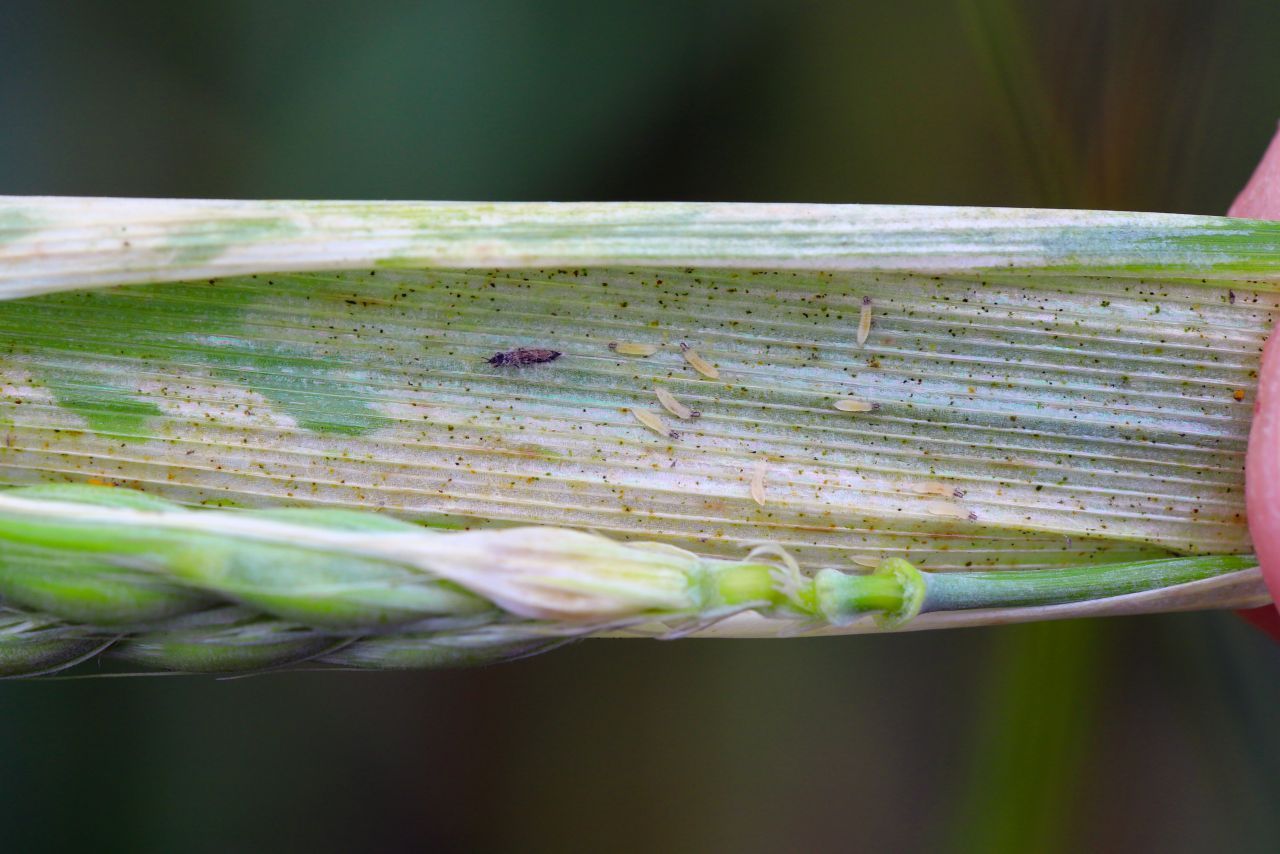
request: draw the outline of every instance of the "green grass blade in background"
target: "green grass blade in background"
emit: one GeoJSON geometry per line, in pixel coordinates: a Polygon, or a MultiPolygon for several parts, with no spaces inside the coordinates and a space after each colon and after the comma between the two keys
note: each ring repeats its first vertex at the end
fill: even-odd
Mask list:
{"type": "Polygon", "coordinates": [[[1098,727],[1098,705],[1108,624],[1086,621],[1020,627],[991,645],[984,682],[974,708],[977,716],[961,791],[957,793],[955,813],[940,848],[957,852],[1048,852],[1076,850],[1076,827],[1084,800],[1081,784],[1091,740],[1098,727]]]}

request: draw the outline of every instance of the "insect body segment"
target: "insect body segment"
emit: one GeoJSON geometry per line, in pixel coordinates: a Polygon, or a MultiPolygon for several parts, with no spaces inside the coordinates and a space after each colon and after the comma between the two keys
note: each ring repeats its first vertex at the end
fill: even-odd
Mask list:
{"type": "Polygon", "coordinates": [[[752,478],[750,485],[750,493],[753,500],[761,507],[765,506],[767,499],[765,488],[765,480],[768,470],[767,462],[762,461],[758,461],[753,468],[752,478]]]}
{"type": "Polygon", "coordinates": [[[710,379],[718,379],[720,375],[718,369],[707,361],[695,350],[682,342],[680,345],[681,352],[688,364],[692,367],[700,374],[710,379]]]}
{"type": "Polygon", "coordinates": [[[645,426],[657,433],[666,436],[671,439],[676,440],[680,439],[680,434],[676,431],[670,430],[660,416],[656,413],[648,410],[638,409],[633,409],[632,412],[638,421],[645,426]]]}
{"type": "Polygon", "coordinates": [[[563,353],[551,349],[519,347],[508,351],[495,353],[488,361],[489,364],[498,367],[523,367],[529,365],[551,362],[559,358],[563,353]]]}
{"type": "Polygon", "coordinates": [[[880,403],[872,402],[849,398],[839,400],[834,403],[834,408],[843,412],[870,412],[880,409],[880,403]]]}
{"type": "Polygon", "coordinates": [[[656,353],[658,349],[657,345],[631,342],[612,342],[608,344],[608,349],[620,355],[629,355],[647,357],[656,353]]]}
{"type": "Polygon", "coordinates": [[[658,399],[664,408],[673,415],[681,419],[689,419],[701,417],[701,412],[690,408],[678,400],[668,391],[660,386],[656,386],[655,392],[658,399]]]}

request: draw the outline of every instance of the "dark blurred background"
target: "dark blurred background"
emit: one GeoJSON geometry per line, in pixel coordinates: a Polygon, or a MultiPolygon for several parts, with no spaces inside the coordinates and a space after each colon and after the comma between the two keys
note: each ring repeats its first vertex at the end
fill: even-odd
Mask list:
{"type": "MultiPolygon", "coordinates": [[[[1280,649],[1230,615],[1204,614],[884,637],[777,641],[595,641],[515,664],[462,673],[274,675],[227,681],[185,677],[0,684],[0,846],[9,851],[811,851],[1277,850],[1280,827],[1280,649]]],[[[0,0],[0,193],[410,199],[654,199],[981,204],[1223,212],[1280,119],[1280,5],[1272,0],[769,2],[309,2],[273,0],[80,3],[0,0]]]]}

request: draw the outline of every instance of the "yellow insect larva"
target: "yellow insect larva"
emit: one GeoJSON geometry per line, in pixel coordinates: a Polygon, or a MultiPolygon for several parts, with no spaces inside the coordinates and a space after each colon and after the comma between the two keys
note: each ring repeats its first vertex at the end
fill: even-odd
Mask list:
{"type": "Polygon", "coordinates": [[[939,482],[921,482],[907,485],[907,489],[912,492],[924,495],[933,495],[958,498],[962,498],[965,494],[964,490],[957,487],[953,487],[939,482]]]}
{"type": "Polygon", "coordinates": [[[648,410],[634,409],[632,411],[636,418],[645,426],[657,433],[672,439],[678,439],[679,435],[677,432],[669,429],[661,417],[656,413],[648,410]]]}
{"type": "Polygon", "coordinates": [[[872,302],[870,296],[863,296],[862,301],[860,319],[857,331],[857,342],[859,346],[863,346],[867,340],[871,331],[872,317],[872,302]]]}
{"type": "Polygon", "coordinates": [[[850,559],[854,564],[859,566],[873,569],[878,568],[881,562],[878,558],[856,556],[850,559]]]}
{"type": "Polygon", "coordinates": [[[965,519],[972,521],[976,520],[976,514],[958,504],[947,501],[929,502],[924,509],[931,515],[950,518],[965,519]]]}
{"type": "Polygon", "coordinates": [[[680,419],[689,419],[701,417],[701,412],[690,408],[675,398],[671,393],[661,386],[655,386],[655,393],[662,406],[670,413],[680,419]]]}
{"type": "Polygon", "coordinates": [[[763,461],[757,461],[753,468],[752,478],[750,484],[750,490],[751,496],[756,503],[762,507],[766,504],[765,481],[765,477],[767,473],[768,467],[767,463],[763,461]]]}
{"type": "Polygon", "coordinates": [[[699,355],[697,351],[682,342],[680,345],[680,349],[686,361],[699,373],[711,379],[719,379],[719,370],[699,355]]]}
{"type": "Polygon", "coordinates": [[[607,345],[610,350],[620,355],[637,356],[646,357],[655,354],[659,348],[657,345],[632,342],[612,342],[607,345]]]}
{"type": "Polygon", "coordinates": [[[851,398],[837,400],[834,404],[834,408],[840,411],[847,412],[868,412],[877,410],[881,407],[879,403],[872,402],[851,398]]]}

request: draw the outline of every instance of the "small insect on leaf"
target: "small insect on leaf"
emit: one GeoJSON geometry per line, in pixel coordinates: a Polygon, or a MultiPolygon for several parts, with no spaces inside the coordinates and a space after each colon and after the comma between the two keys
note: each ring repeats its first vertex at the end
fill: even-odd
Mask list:
{"type": "Polygon", "coordinates": [[[682,342],[680,346],[681,351],[686,361],[699,373],[711,379],[719,379],[719,370],[698,354],[697,351],[682,342]]]}
{"type": "Polygon", "coordinates": [[[765,482],[768,466],[765,461],[757,461],[753,468],[752,478],[750,484],[750,492],[751,496],[756,503],[763,507],[766,503],[765,482]]]}
{"type": "Polygon", "coordinates": [[[648,357],[656,353],[658,349],[658,345],[632,342],[612,342],[607,345],[610,350],[620,355],[648,357]]]}
{"type": "Polygon", "coordinates": [[[679,401],[669,391],[657,385],[655,392],[660,403],[669,413],[681,419],[689,419],[701,417],[701,412],[692,409],[679,401]]]}
{"type": "Polygon", "coordinates": [[[669,429],[661,417],[656,413],[648,410],[634,409],[632,411],[636,418],[645,426],[657,433],[672,439],[678,439],[679,435],[677,432],[669,429]]]}
{"type": "Polygon", "coordinates": [[[977,518],[976,514],[958,504],[947,501],[931,502],[925,506],[925,510],[931,515],[950,518],[963,519],[973,521],[977,518]]]}
{"type": "Polygon", "coordinates": [[[847,398],[835,401],[834,408],[840,411],[847,412],[866,412],[875,411],[880,408],[880,404],[851,398],[847,398]]]}
{"type": "Polygon", "coordinates": [[[877,568],[881,562],[881,560],[876,558],[860,556],[851,557],[851,560],[854,564],[859,566],[873,569],[877,568]]]}
{"type": "Polygon", "coordinates": [[[488,360],[489,364],[499,367],[520,367],[554,361],[562,355],[560,351],[541,348],[529,348],[521,347],[511,350],[497,353],[488,360]]]}
{"type": "Polygon", "coordinates": [[[907,485],[906,489],[917,494],[942,496],[960,498],[965,495],[965,491],[961,489],[938,482],[921,482],[907,485]]]}
{"type": "Polygon", "coordinates": [[[857,342],[859,346],[863,346],[867,340],[871,331],[872,317],[872,302],[870,296],[863,296],[862,301],[860,319],[857,331],[857,342]]]}

